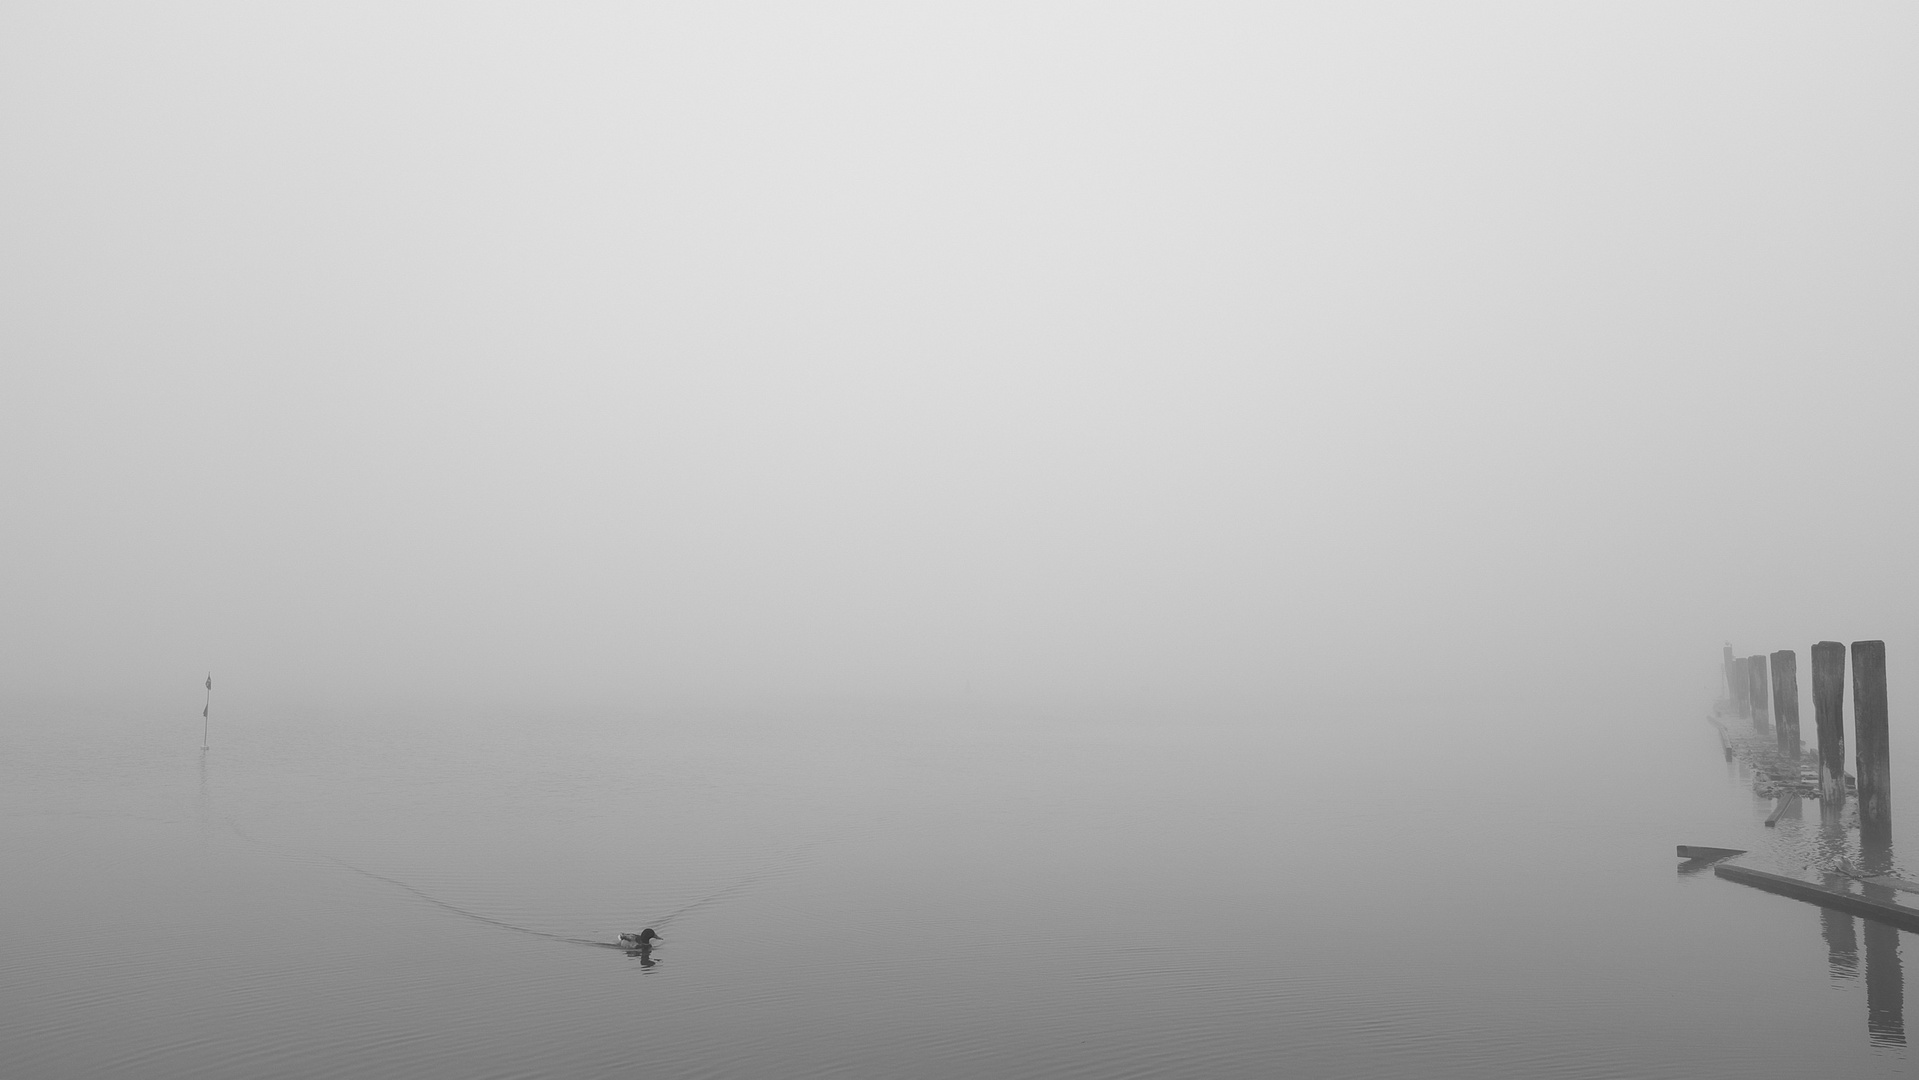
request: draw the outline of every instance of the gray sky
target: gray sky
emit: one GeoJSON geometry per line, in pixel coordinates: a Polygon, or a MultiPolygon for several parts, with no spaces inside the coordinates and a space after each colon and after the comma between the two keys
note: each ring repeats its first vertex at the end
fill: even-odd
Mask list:
{"type": "Polygon", "coordinates": [[[1577,693],[1593,702],[1705,693],[1723,637],[1745,652],[1875,636],[1890,641],[1895,709],[1919,638],[1913,583],[1919,264],[1919,16],[1909,4],[1277,4],[95,5],[56,2],[0,8],[0,498],[0,695],[194,697],[203,670],[262,700],[406,698],[614,705],[869,696],[1319,709],[1338,703],[1577,693]]]}

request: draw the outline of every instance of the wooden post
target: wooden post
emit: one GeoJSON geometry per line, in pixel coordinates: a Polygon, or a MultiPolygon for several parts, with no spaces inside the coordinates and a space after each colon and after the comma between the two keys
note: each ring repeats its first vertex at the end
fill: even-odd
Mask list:
{"type": "Polygon", "coordinates": [[[1791,649],[1772,652],[1769,659],[1772,687],[1772,700],[1779,752],[1794,760],[1800,759],[1801,741],[1799,727],[1799,697],[1796,676],[1796,655],[1791,649]]]}
{"type": "Polygon", "coordinates": [[[1745,672],[1745,662],[1743,658],[1732,657],[1731,646],[1727,645],[1724,651],[1724,660],[1731,704],[1734,716],[1740,718],[1750,718],[1748,677],[1745,672]]]}
{"type": "Polygon", "coordinates": [[[1731,646],[1728,642],[1723,648],[1723,667],[1727,691],[1727,702],[1735,716],[1740,715],[1741,682],[1736,677],[1736,660],[1731,646]]]}
{"type": "Polygon", "coordinates": [[[1857,750],[1857,783],[1862,837],[1889,837],[1891,829],[1888,739],[1888,708],[1883,641],[1856,641],[1851,646],[1854,722],[1857,750]]]}
{"type": "Polygon", "coordinates": [[[1822,809],[1843,807],[1846,794],[1844,779],[1846,761],[1843,716],[1845,646],[1838,642],[1823,641],[1811,646],[1812,688],[1820,763],[1820,782],[1822,809]]]}
{"type": "Polygon", "coordinates": [[[1761,734],[1767,733],[1772,725],[1768,703],[1767,678],[1765,658],[1761,656],[1751,656],[1745,662],[1748,679],[1748,692],[1754,731],[1761,734]]]}

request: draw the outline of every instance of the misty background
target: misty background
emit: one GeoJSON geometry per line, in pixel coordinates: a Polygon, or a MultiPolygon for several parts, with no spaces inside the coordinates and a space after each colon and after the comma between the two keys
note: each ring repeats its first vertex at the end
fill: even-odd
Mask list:
{"type": "Polygon", "coordinates": [[[0,694],[16,702],[89,700],[191,716],[210,668],[227,709],[798,707],[846,701],[1239,713],[1304,724],[1356,714],[1471,720],[1490,705],[1537,704],[1522,719],[1695,707],[1716,690],[1722,640],[1741,653],[1886,638],[1895,719],[1913,684],[1919,228],[1919,12],[1893,4],[1367,5],[118,5],[18,3],[0,9],[0,501],[0,694]]]}

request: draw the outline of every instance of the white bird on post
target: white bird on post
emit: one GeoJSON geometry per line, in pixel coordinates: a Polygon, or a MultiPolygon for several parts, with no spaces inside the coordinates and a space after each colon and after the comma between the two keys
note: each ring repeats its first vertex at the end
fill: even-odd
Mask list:
{"type": "Polygon", "coordinates": [[[203,751],[209,750],[209,745],[207,736],[210,724],[210,710],[211,676],[209,671],[206,680],[206,703],[203,709],[203,751]]]}

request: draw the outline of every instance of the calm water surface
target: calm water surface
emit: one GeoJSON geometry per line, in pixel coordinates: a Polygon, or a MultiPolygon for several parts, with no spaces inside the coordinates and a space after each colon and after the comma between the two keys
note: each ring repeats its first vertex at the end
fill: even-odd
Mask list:
{"type": "Polygon", "coordinates": [[[1542,716],[1423,722],[1406,738],[1407,718],[1270,727],[1209,721],[889,716],[476,721],[226,718],[203,756],[198,719],[37,709],[0,721],[0,1074],[10,1078],[1067,1076],[1750,1077],[1911,1075],[1898,956],[1908,940],[1704,875],[1675,874],[1674,843],[1754,847],[1758,866],[1814,866],[1849,843],[1810,819],[1763,830],[1764,806],[1723,762],[1696,709],[1605,727],[1542,716]],[[646,925],[666,939],[646,957],[594,945],[646,925]]]}

